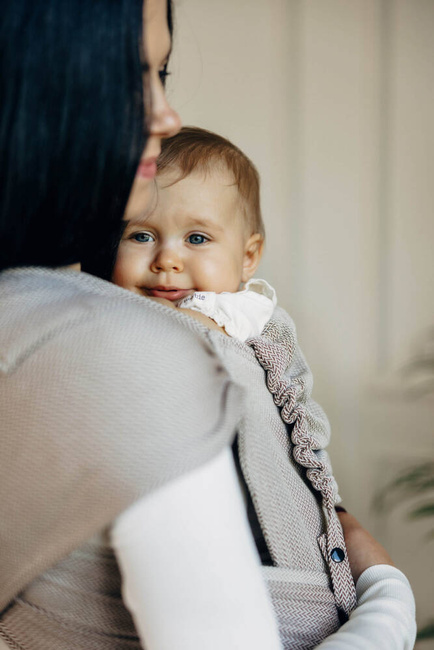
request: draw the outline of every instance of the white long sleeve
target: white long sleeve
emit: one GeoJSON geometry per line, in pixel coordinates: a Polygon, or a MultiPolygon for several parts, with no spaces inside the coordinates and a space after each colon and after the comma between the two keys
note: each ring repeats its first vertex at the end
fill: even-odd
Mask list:
{"type": "Polygon", "coordinates": [[[356,585],[358,600],[358,606],[352,613],[348,622],[317,647],[321,650],[380,650],[412,650],[415,642],[416,630],[414,597],[409,582],[403,573],[394,567],[387,565],[376,565],[365,570],[360,577],[356,585]]]}
{"type": "Polygon", "coordinates": [[[123,598],[133,616],[139,636],[147,650],[237,650],[281,650],[274,613],[260,571],[258,558],[250,532],[240,493],[231,452],[228,448],[211,462],[173,482],[133,505],[118,518],[112,530],[112,543],[123,577],[123,598]]]}

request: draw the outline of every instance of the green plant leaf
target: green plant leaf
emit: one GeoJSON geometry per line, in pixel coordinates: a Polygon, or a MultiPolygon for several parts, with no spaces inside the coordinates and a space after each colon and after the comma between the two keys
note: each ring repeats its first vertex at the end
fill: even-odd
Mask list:
{"type": "Polygon", "coordinates": [[[418,632],[417,636],[417,640],[422,640],[434,638],[434,621],[432,621],[426,625],[421,629],[418,632]]]}
{"type": "Polygon", "coordinates": [[[434,516],[434,503],[427,503],[429,504],[424,504],[412,510],[407,516],[412,519],[417,519],[425,517],[434,516]]]}
{"type": "Polygon", "coordinates": [[[399,475],[381,490],[377,494],[373,505],[375,510],[379,512],[384,512],[387,507],[392,507],[402,502],[403,499],[409,499],[434,490],[434,462],[427,462],[406,470],[399,475]]]}

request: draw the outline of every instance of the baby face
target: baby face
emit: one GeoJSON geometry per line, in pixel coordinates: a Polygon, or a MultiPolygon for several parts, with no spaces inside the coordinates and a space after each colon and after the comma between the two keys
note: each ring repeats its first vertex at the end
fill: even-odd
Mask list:
{"type": "Polygon", "coordinates": [[[248,232],[238,191],[229,172],[216,170],[206,175],[196,171],[174,184],[175,175],[166,172],[157,177],[158,195],[155,208],[149,216],[126,215],[127,224],[119,249],[112,279],[118,285],[144,296],[167,299],[176,302],[197,291],[234,292],[255,273],[262,251],[262,239],[260,235],[252,235],[248,232]]]}

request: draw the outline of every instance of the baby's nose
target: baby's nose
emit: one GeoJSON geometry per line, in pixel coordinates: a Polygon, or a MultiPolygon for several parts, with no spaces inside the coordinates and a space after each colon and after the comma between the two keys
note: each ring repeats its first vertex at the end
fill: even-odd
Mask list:
{"type": "Polygon", "coordinates": [[[183,262],[181,257],[176,252],[173,248],[162,248],[155,257],[151,265],[151,271],[155,273],[168,272],[181,272],[183,269],[183,262]]]}

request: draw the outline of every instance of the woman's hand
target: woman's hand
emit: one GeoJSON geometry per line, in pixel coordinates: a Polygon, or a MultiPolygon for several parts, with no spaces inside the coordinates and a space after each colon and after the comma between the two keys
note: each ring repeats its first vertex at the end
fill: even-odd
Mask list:
{"type": "Polygon", "coordinates": [[[364,570],[374,565],[381,564],[394,565],[386,550],[372,536],[369,532],[362,527],[355,517],[347,512],[338,511],[338,515],[343,529],[349,560],[354,581],[356,582],[364,570]]]}

